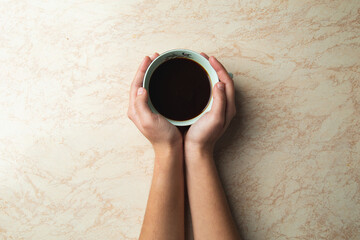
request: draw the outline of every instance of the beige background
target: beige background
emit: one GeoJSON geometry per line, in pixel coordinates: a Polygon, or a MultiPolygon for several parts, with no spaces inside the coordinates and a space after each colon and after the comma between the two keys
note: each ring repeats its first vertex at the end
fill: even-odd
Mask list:
{"type": "Polygon", "coordinates": [[[360,0],[316,1],[252,1],[167,1],[163,0],[79,1],[0,1],[0,239],[136,239],[140,230],[152,174],[153,153],[150,145],[127,118],[128,90],[135,72],[143,56],[176,48],[187,48],[217,56],[234,76],[237,92],[238,114],[230,128],[217,147],[216,155],[220,173],[234,214],[244,239],[360,239],[360,0]]]}

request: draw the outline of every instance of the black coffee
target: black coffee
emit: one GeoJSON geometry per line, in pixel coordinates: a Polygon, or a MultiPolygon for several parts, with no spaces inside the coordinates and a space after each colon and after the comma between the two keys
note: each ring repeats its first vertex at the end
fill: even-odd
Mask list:
{"type": "Polygon", "coordinates": [[[181,58],[174,58],[162,63],[153,73],[150,79],[149,86],[149,92],[151,101],[156,110],[162,115],[170,119],[175,120],[182,121],[194,118],[204,110],[209,101],[211,92],[210,81],[207,73],[201,65],[189,59],[181,58]]]}

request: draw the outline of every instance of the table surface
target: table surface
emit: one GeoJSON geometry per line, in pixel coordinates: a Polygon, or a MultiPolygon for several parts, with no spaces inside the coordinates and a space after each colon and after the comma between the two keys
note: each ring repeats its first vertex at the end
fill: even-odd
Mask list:
{"type": "Polygon", "coordinates": [[[283,0],[205,1],[126,0],[118,1],[15,1],[1,1],[0,8],[0,239],[137,239],[140,230],[151,180],[154,156],[150,145],[127,117],[128,91],[136,69],[144,56],[176,48],[186,48],[216,56],[233,73],[236,87],[238,114],[216,148],[216,159],[220,175],[243,239],[360,239],[360,4],[360,0],[310,1],[283,0]]]}

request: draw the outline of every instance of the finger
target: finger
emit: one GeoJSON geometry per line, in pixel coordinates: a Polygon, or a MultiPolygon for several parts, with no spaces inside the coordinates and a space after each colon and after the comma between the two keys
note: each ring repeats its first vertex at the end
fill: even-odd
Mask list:
{"type": "Polygon", "coordinates": [[[150,57],[151,61],[152,61],[158,57],[159,55],[160,54],[156,52],[150,57]]]}
{"type": "Polygon", "coordinates": [[[150,109],[148,105],[148,95],[146,89],[142,87],[139,87],[137,91],[137,95],[135,101],[135,110],[140,122],[143,128],[144,127],[145,128],[152,124],[153,120],[153,114],[150,109]]]}
{"type": "Polygon", "coordinates": [[[213,89],[213,104],[210,112],[213,116],[216,121],[216,123],[221,124],[219,125],[224,126],[225,122],[226,100],[225,88],[225,84],[221,82],[218,82],[213,89]]]}
{"type": "Polygon", "coordinates": [[[142,86],[143,80],[145,74],[147,69],[151,62],[151,60],[147,55],[143,60],[139,67],[137,72],[133,81],[132,88],[133,86],[133,96],[136,96],[136,92],[138,88],[142,86]]]}
{"type": "Polygon", "coordinates": [[[205,53],[201,52],[200,55],[201,55],[207,59],[208,60],[209,60],[209,56],[205,53]]]}
{"type": "Polygon", "coordinates": [[[235,114],[236,110],[235,105],[235,92],[234,83],[233,81],[228,74],[228,73],[221,63],[214,57],[210,57],[209,60],[210,63],[217,73],[218,76],[221,82],[225,83],[226,87],[225,86],[226,100],[227,103],[226,108],[226,119],[227,123],[231,121],[231,120],[235,114]]]}
{"type": "Polygon", "coordinates": [[[129,109],[133,104],[136,96],[136,92],[138,88],[142,86],[143,79],[146,71],[151,62],[151,60],[147,55],[143,60],[138,69],[134,79],[131,85],[130,94],[129,109]]]}
{"type": "Polygon", "coordinates": [[[226,84],[231,83],[233,84],[233,82],[224,66],[214,57],[212,55],[209,59],[209,61],[211,65],[215,70],[216,71],[218,76],[221,80],[223,82],[226,84]]]}

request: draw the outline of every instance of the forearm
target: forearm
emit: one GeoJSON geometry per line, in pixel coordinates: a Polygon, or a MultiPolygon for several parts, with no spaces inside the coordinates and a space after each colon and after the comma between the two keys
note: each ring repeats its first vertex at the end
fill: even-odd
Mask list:
{"type": "Polygon", "coordinates": [[[222,185],[213,159],[213,155],[211,151],[193,150],[195,151],[187,151],[192,153],[190,154],[186,154],[186,178],[193,224],[194,228],[194,233],[195,239],[225,239],[223,240],[231,239],[238,240],[239,238],[237,228],[232,217],[222,185]]]}
{"type": "Polygon", "coordinates": [[[177,147],[170,149],[155,150],[155,160],[153,177],[143,225],[140,237],[141,240],[154,239],[184,239],[184,188],[183,165],[183,152],[182,147],[177,147]]]}

